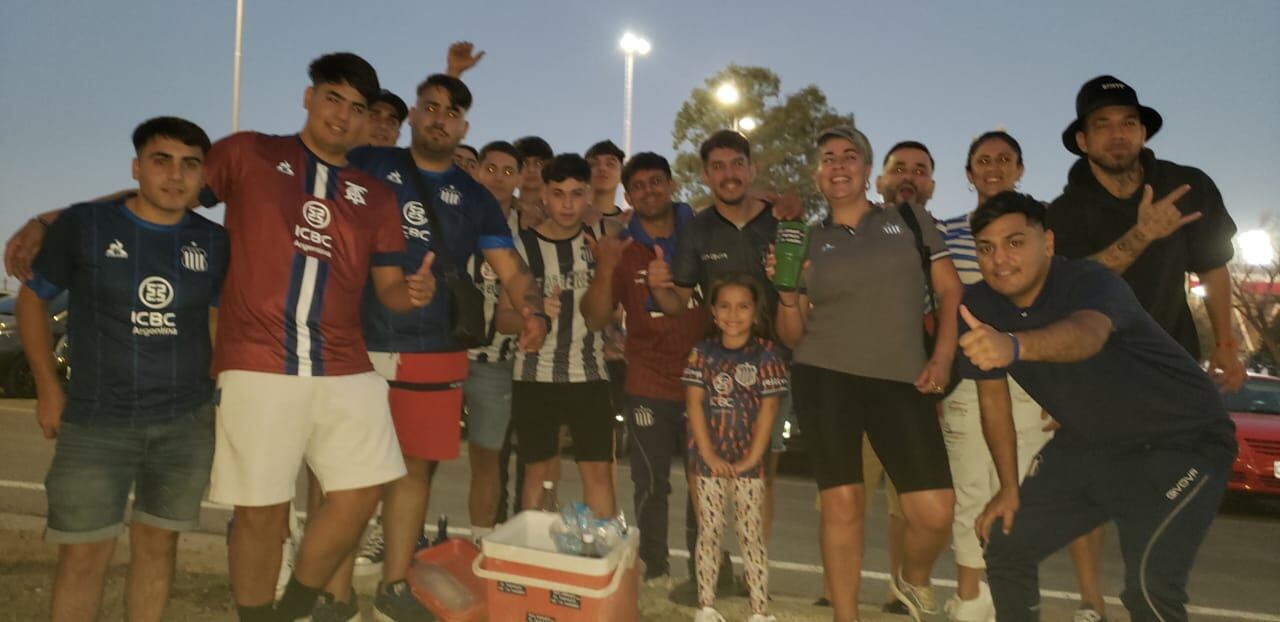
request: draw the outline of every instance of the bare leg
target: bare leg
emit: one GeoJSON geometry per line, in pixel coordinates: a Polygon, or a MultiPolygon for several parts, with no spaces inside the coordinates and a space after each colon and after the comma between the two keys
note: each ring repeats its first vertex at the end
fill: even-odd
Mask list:
{"type": "Polygon", "coordinates": [[[237,506],[234,511],[234,519],[229,537],[228,552],[230,581],[235,604],[247,607],[269,605],[274,601],[275,587],[280,570],[282,534],[288,534],[287,520],[290,507],[287,502],[275,505],[250,507],[237,506]]]}
{"type": "Polygon", "coordinates": [[[972,600],[980,596],[980,582],[986,569],[978,568],[973,568],[957,565],[957,588],[956,593],[959,598],[963,600],[972,600]]]}
{"type": "Polygon", "coordinates": [[[383,582],[389,584],[404,579],[425,521],[429,500],[431,461],[405,456],[406,476],[386,485],[383,495],[383,528],[385,548],[383,567],[383,582]]]}
{"type": "Polygon", "coordinates": [[[126,591],[126,619],[132,622],[153,622],[161,620],[167,601],[175,567],[178,533],[134,521],[130,527],[130,538],[131,558],[126,591]]]}
{"type": "Polygon", "coordinates": [[[471,443],[468,450],[471,473],[469,496],[469,516],[472,526],[493,527],[496,521],[499,492],[499,452],[471,443]]]}
{"type": "Polygon", "coordinates": [[[859,583],[863,552],[864,488],[860,483],[831,488],[821,491],[821,520],[820,537],[827,590],[831,597],[834,612],[833,619],[837,622],[851,622],[858,619],[858,603],[859,583]]]}
{"type": "Polygon", "coordinates": [[[59,553],[52,594],[51,619],[55,622],[81,622],[87,620],[96,620],[101,606],[105,574],[114,552],[115,538],[105,541],[76,544],[63,544],[59,546],[59,553]]]}
{"type": "Polygon", "coordinates": [[[1082,605],[1088,605],[1101,614],[1105,612],[1105,602],[1099,585],[1101,568],[1102,526],[1076,539],[1068,547],[1080,588],[1082,605]]]}
{"type": "Polygon", "coordinates": [[[949,543],[955,500],[954,490],[948,489],[939,489],[912,492],[900,495],[906,526],[906,534],[903,553],[901,576],[909,583],[919,586],[928,586],[933,563],[949,543]]]}
{"type": "Polygon", "coordinates": [[[597,461],[577,462],[580,471],[584,490],[584,500],[596,516],[603,518],[616,516],[617,512],[613,491],[612,462],[597,461]]]}
{"type": "MultiPolygon", "coordinates": [[[[541,494],[543,481],[557,481],[550,477],[552,466],[558,465],[559,457],[553,457],[544,461],[525,463],[523,489],[521,493],[521,509],[524,510],[536,508],[541,494]]],[[[558,477],[558,468],[555,473],[558,477]]]]}
{"type": "Polygon", "coordinates": [[[316,514],[310,516],[304,536],[299,547],[294,573],[296,580],[304,586],[325,586],[338,568],[356,547],[365,526],[377,505],[382,492],[382,486],[375,486],[349,490],[330,491],[325,496],[324,502],[316,514]]]}

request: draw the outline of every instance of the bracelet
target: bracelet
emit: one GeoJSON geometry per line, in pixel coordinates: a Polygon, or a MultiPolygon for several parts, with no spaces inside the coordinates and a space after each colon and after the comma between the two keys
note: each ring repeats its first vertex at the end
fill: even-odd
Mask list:
{"type": "Polygon", "coordinates": [[[551,319],[549,315],[543,311],[539,311],[536,310],[531,313],[531,317],[538,317],[542,319],[545,323],[549,331],[551,325],[551,319]]]}
{"type": "Polygon", "coordinates": [[[1014,332],[1007,332],[1006,334],[1011,340],[1013,348],[1013,358],[1010,364],[1018,362],[1020,359],[1020,343],[1014,332]]]}
{"type": "Polygon", "coordinates": [[[798,306],[798,304],[786,304],[780,296],[778,301],[780,305],[786,308],[794,308],[798,306]]]}
{"type": "Polygon", "coordinates": [[[1219,341],[1215,344],[1217,348],[1224,349],[1235,350],[1239,345],[1234,341],[1219,341]]]}

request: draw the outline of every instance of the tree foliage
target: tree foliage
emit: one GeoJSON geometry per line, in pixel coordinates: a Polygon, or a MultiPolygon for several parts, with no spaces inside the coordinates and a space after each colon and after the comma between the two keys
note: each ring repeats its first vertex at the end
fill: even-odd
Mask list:
{"type": "MultiPolygon", "coordinates": [[[[1273,367],[1280,365],[1280,264],[1274,260],[1264,265],[1249,265],[1239,260],[1228,265],[1232,291],[1233,307],[1249,332],[1258,342],[1251,358],[1273,367]]],[[[1277,248],[1278,238],[1276,224],[1271,218],[1264,218],[1261,228],[1271,236],[1273,248],[1277,248]]]]}
{"type": "Polygon", "coordinates": [[[710,195],[701,180],[701,161],[698,151],[701,143],[716,131],[731,128],[735,118],[754,117],[760,124],[747,135],[752,145],[752,157],[757,169],[754,187],[778,191],[795,190],[807,206],[817,205],[821,201],[811,177],[817,164],[812,141],[817,132],[829,126],[853,123],[853,114],[843,115],[830,106],[825,95],[817,86],[809,85],[793,93],[782,96],[779,77],[768,68],[732,65],[707,78],[703,86],[693,90],[676,115],[673,131],[673,147],[676,153],[673,170],[681,198],[700,208],[710,203],[710,195]],[[735,85],[741,95],[738,103],[728,108],[716,99],[715,90],[725,82],[735,85]]]}

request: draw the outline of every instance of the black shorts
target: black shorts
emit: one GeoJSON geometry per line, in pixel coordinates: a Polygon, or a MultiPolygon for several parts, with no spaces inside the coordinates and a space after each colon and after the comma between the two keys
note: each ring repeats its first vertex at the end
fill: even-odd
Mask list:
{"type": "Polygon", "coordinates": [[[864,377],[796,363],[792,371],[792,390],[805,446],[820,490],[863,482],[861,449],[864,431],[898,493],[953,488],[949,462],[937,415],[935,403],[909,383],[864,377]]]}
{"type": "Polygon", "coordinates": [[[615,418],[608,381],[595,381],[580,383],[548,383],[517,381],[512,383],[512,423],[517,436],[519,461],[524,464],[539,462],[553,458],[559,453],[559,432],[562,425],[568,425],[572,437],[575,460],[579,462],[610,462],[613,457],[613,427],[615,418]]]}

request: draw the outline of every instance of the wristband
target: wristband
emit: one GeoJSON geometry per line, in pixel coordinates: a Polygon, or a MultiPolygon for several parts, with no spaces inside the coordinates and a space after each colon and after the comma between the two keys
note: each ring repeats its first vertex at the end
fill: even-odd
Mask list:
{"type": "Polygon", "coordinates": [[[798,306],[798,304],[787,304],[780,296],[778,301],[780,305],[786,308],[794,308],[798,306]]]}
{"type": "Polygon", "coordinates": [[[1020,359],[1020,343],[1014,332],[1008,332],[1007,335],[1010,339],[1013,347],[1013,358],[1010,364],[1017,363],[1020,359]]]}
{"type": "Polygon", "coordinates": [[[538,317],[542,319],[545,323],[548,330],[551,328],[551,319],[549,315],[543,311],[535,311],[530,312],[532,317],[538,317]]]}
{"type": "Polygon", "coordinates": [[[1224,349],[1235,350],[1238,345],[1235,341],[1218,341],[1215,346],[1220,349],[1224,349]]]}

